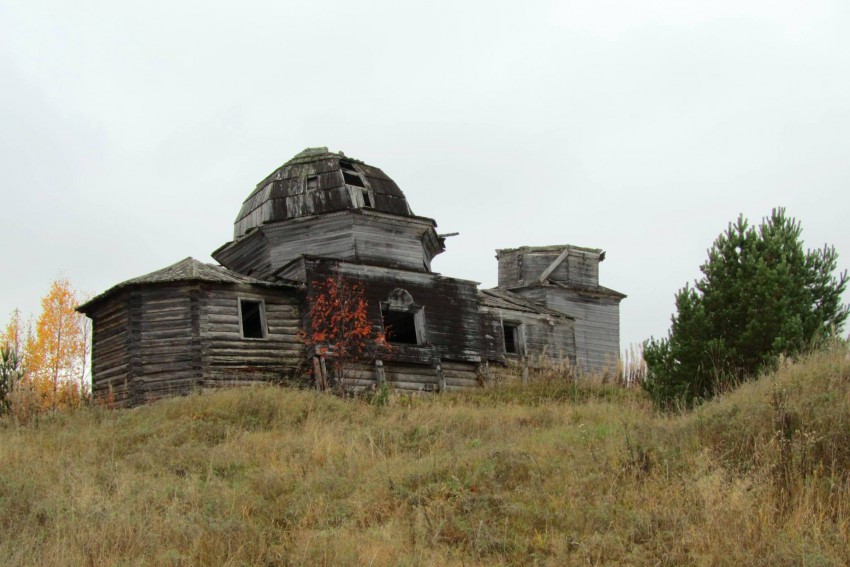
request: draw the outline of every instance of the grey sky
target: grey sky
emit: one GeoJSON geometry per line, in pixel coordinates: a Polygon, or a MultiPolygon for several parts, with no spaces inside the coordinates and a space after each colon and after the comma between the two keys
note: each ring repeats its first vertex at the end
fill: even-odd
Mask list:
{"type": "Polygon", "coordinates": [[[836,245],[842,269],[850,264],[850,143],[850,4],[843,2],[732,1],[400,2],[18,2],[0,0],[0,235],[4,244],[0,314],[4,321],[14,306],[34,315],[51,280],[62,272],[78,288],[97,292],[190,255],[210,262],[209,253],[231,238],[232,223],[244,198],[265,175],[307,146],[327,146],[382,168],[401,186],[416,214],[436,218],[441,232],[460,232],[433,265],[438,272],[496,285],[495,248],[568,243],[606,249],[600,282],[630,295],[622,304],[622,346],[667,333],[675,290],[697,277],[710,243],[741,211],[755,223],[780,204],[802,222],[807,246],[836,245]]]}

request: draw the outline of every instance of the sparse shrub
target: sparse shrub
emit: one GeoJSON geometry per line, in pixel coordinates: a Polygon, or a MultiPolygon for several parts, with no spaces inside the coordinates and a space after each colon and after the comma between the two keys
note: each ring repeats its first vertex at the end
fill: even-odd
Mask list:
{"type": "Polygon", "coordinates": [[[380,353],[387,353],[391,350],[383,331],[373,327],[368,315],[364,286],[360,283],[338,276],[331,276],[324,279],[312,282],[307,300],[308,331],[302,333],[301,337],[311,354],[316,357],[313,373],[316,384],[322,390],[331,385],[325,383],[327,373],[325,364],[327,359],[331,367],[337,393],[345,393],[359,371],[358,363],[374,361],[380,353]]]}
{"type": "Polygon", "coordinates": [[[389,403],[389,388],[385,382],[381,382],[374,390],[371,390],[368,400],[372,405],[379,407],[387,406],[389,403]]]}

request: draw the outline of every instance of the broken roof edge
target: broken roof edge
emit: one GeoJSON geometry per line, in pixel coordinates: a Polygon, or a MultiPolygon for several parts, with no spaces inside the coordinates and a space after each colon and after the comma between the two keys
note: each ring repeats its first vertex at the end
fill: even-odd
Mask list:
{"type": "Polygon", "coordinates": [[[234,238],[215,249],[211,254],[213,258],[220,252],[242,240],[262,233],[264,229],[272,229],[282,226],[291,226],[295,223],[308,222],[312,220],[332,218],[348,214],[353,215],[371,216],[405,224],[422,225],[427,225],[436,231],[438,224],[434,218],[412,215],[400,215],[364,208],[352,208],[332,212],[262,223],[250,229],[242,235],[234,238]]]}
{"type": "Polygon", "coordinates": [[[134,278],[126,280],[111,287],[84,303],[76,307],[77,312],[88,314],[94,306],[115,293],[122,290],[144,285],[158,285],[191,282],[201,282],[234,285],[256,285],[266,287],[291,288],[295,289],[299,287],[298,283],[286,281],[271,282],[257,279],[237,273],[222,266],[202,262],[191,257],[187,257],[182,260],[165,267],[134,278]]]}
{"type": "Polygon", "coordinates": [[[287,166],[309,163],[317,160],[330,158],[343,159],[350,162],[367,165],[363,160],[347,156],[341,151],[335,152],[329,151],[328,147],[320,146],[321,147],[306,148],[294,156],[290,159],[274,169],[257,184],[249,197],[253,196],[257,191],[265,187],[278,171],[287,166]]]}
{"type": "Polygon", "coordinates": [[[564,290],[587,294],[591,294],[622,299],[627,298],[628,295],[610,288],[601,285],[593,286],[574,284],[567,284],[560,282],[549,280],[543,282],[536,281],[532,283],[498,288],[513,292],[516,290],[538,288],[556,287],[564,290]]]}
{"type": "Polygon", "coordinates": [[[628,297],[626,294],[604,286],[599,285],[593,286],[589,286],[577,284],[565,284],[561,282],[553,281],[548,281],[548,285],[557,287],[561,289],[583,293],[588,293],[618,298],[621,299],[628,297]]]}
{"type": "Polygon", "coordinates": [[[298,260],[328,262],[334,263],[340,265],[360,267],[376,271],[391,272],[400,272],[419,277],[431,278],[461,282],[475,285],[477,287],[482,284],[478,281],[444,275],[437,272],[425,272],[408,269],[368,264],[332,257],[315,255],[304,254],[288,262],[287,266],[298,260]]]}
{"type": "MultiPolygon", "coordinates": [[[[434,218],[410,214],[411,215],[403,215],[380,211],[364,207],[353,207],[326,213],[321,213],[262,223],[249,229],[242,235],[234,239],[234,241],[247,237],[256,231],[258,231],[265,227],[274,227],[286,224],[291,224],[301,222],[306,222],[321,218],[331,218],[348,214],[352,214],[377,217],[408,224],[428,224],[435,228],[439,225],[434,218]]],[[[224,248],[226,244],[220,247],[224,248]]]]}
{"type": "MultiPolygon", "coordinates": [[[[575,320],[575,317],[567,314],[538,304],[524,298],[506,289],[495,287],[497,288],[479,289],[479,296],[488,296],[516,306],[518,311],[519,308],[527,310],[537,314],[566,319],[575,320]]],[[[482,307],[489,308],[503,309],[506,308],[495,305],[489,306],[482,303],[482,307]]]]}

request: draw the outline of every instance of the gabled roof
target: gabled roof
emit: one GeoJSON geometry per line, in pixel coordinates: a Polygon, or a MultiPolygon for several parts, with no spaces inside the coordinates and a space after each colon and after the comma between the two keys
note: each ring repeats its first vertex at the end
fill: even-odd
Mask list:
{"type": "Polygon", "coordinates": [[[201,262],[191,257],[188,257],[165,268],[160,269],[138,277],[127,280],[116,285],[77,308],[79,312],[86,313],[94,304],[121,289],[140,285],[181,282],[204,282],[257,285],[268,287],[297,287],[296,283],[276,282],[269,282],[249,277],[216,265],[201,262]]]}
{"type": "Polygon", "coordinates": [[[568,319],[573,319],[575,318],[558,311],[541,306],[505,289],[497,288],[479,290],[479,300],[481,305],[488,308],[496,308],[568,319]]]}

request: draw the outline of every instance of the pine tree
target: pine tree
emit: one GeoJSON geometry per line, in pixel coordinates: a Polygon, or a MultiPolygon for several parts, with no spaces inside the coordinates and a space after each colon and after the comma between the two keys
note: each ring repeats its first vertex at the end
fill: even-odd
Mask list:
{"type": "Polygon", "coordinates": [[[701,270],[704,276],[691,287],[687,285],[676,294],[676,313],[672,318],[672,326],[667,338],[647,341],[644,351],[648,372],[644,385],[656,402],[662,405],[678,404],[691,405],[697,400],[709,398],[729,384],[756,376],[760,371],[774,364],[780,354],[792,356],[809,348],[814,342],[840,330],[848,315],[849,307],[840,301],[848,280],[846,271],[834,277],[838,256],[833,246],[804,252],[800,224],[779,207],[755,230],[742,216],[716,239],[701,270]]]}

